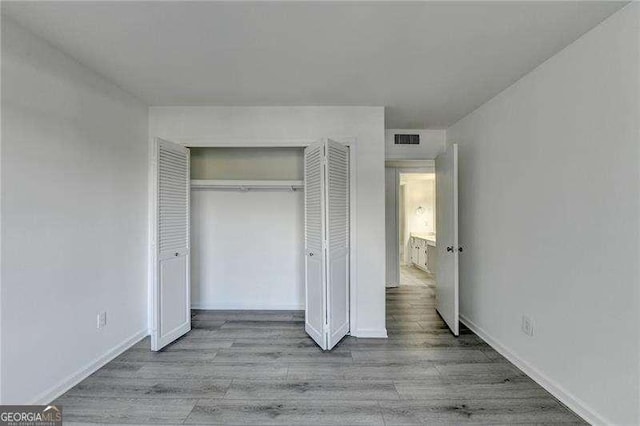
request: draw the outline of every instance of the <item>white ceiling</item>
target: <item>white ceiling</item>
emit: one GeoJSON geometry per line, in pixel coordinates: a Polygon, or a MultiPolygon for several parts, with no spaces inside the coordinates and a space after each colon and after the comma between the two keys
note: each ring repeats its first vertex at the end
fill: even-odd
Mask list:
{"type": "Polygon", "coordinates": [[[473,110],[621,7],[625,2],[374,2],[224,2],[98,2],[76,1],[12,2],[2,1],[2,11],[85,64],[152,105],[385,105],[388,128],[445,128],[473,110]]]}

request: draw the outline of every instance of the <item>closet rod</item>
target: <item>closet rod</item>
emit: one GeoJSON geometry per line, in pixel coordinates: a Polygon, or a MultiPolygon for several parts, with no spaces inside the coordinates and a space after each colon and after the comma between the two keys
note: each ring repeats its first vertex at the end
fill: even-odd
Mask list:
{"type": "Polygon", "coordinates": [[[204,190],[209,189],[234,189],[243,191],[247,191],[253,189],[289,189],[293,191],[295,190],[304,188],[304,181],[300,180],[191,180],[191,188],[204,190]]]}

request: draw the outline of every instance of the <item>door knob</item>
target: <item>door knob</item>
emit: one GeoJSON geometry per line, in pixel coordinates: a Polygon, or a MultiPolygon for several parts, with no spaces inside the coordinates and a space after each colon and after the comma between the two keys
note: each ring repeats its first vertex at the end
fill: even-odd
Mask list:
{"type": "Polygon", "coordinates": [[[463,252],[463,247],[459,247],[458,250],[459,252],[463,252]]]}
{"type": "Polygon", "coordinates": [[[179,254],[177,251],[175,254],[176,257],[180,255],[179,254]]]}
{"type": "Polygon", "coordinates": [[[447,252],[453,252],[453,246],[450,246],[446,248],[447,252]]]}
{"type": "Polygon", "coordinates": [[[314,254],[315,253],[311,252],[310,251],[309,256],[313,256],[314,254]]]}

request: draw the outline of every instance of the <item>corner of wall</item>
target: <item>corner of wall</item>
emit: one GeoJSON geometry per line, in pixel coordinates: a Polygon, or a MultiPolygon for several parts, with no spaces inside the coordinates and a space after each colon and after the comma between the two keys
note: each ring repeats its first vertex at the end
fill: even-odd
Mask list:
{"type": "Polygon", "coordinates": [[[484,329],[462,313],[459,314],[460,321],[495,350],[555,397],[556,398],[590,424],[595,425],[611,425],[616,423],[605,419],[583,401],[574,395],[534,366],[526,361],[507,346],[491,335],[484,329]]]}
{"type": "Polygon", "coordinates": [[[108,363],[145,338],[148,334],[147,330],[143,329],[135,333],[131,336],[115,346],[102,355],[88,363],[49,389],[34,398],[29,404],[36,404],[45,405],[49,404],[59,397],[108,363]]]}

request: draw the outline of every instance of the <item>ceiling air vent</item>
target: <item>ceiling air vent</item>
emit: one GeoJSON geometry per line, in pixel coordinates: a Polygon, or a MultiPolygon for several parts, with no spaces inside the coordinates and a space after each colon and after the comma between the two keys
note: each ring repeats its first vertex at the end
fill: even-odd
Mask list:
{"type": "Polygon", "coordinates": [[[420,138],[419,134],[395,134],[395,144],[398,145],[416,145],[420,143],[420,138]]]}

